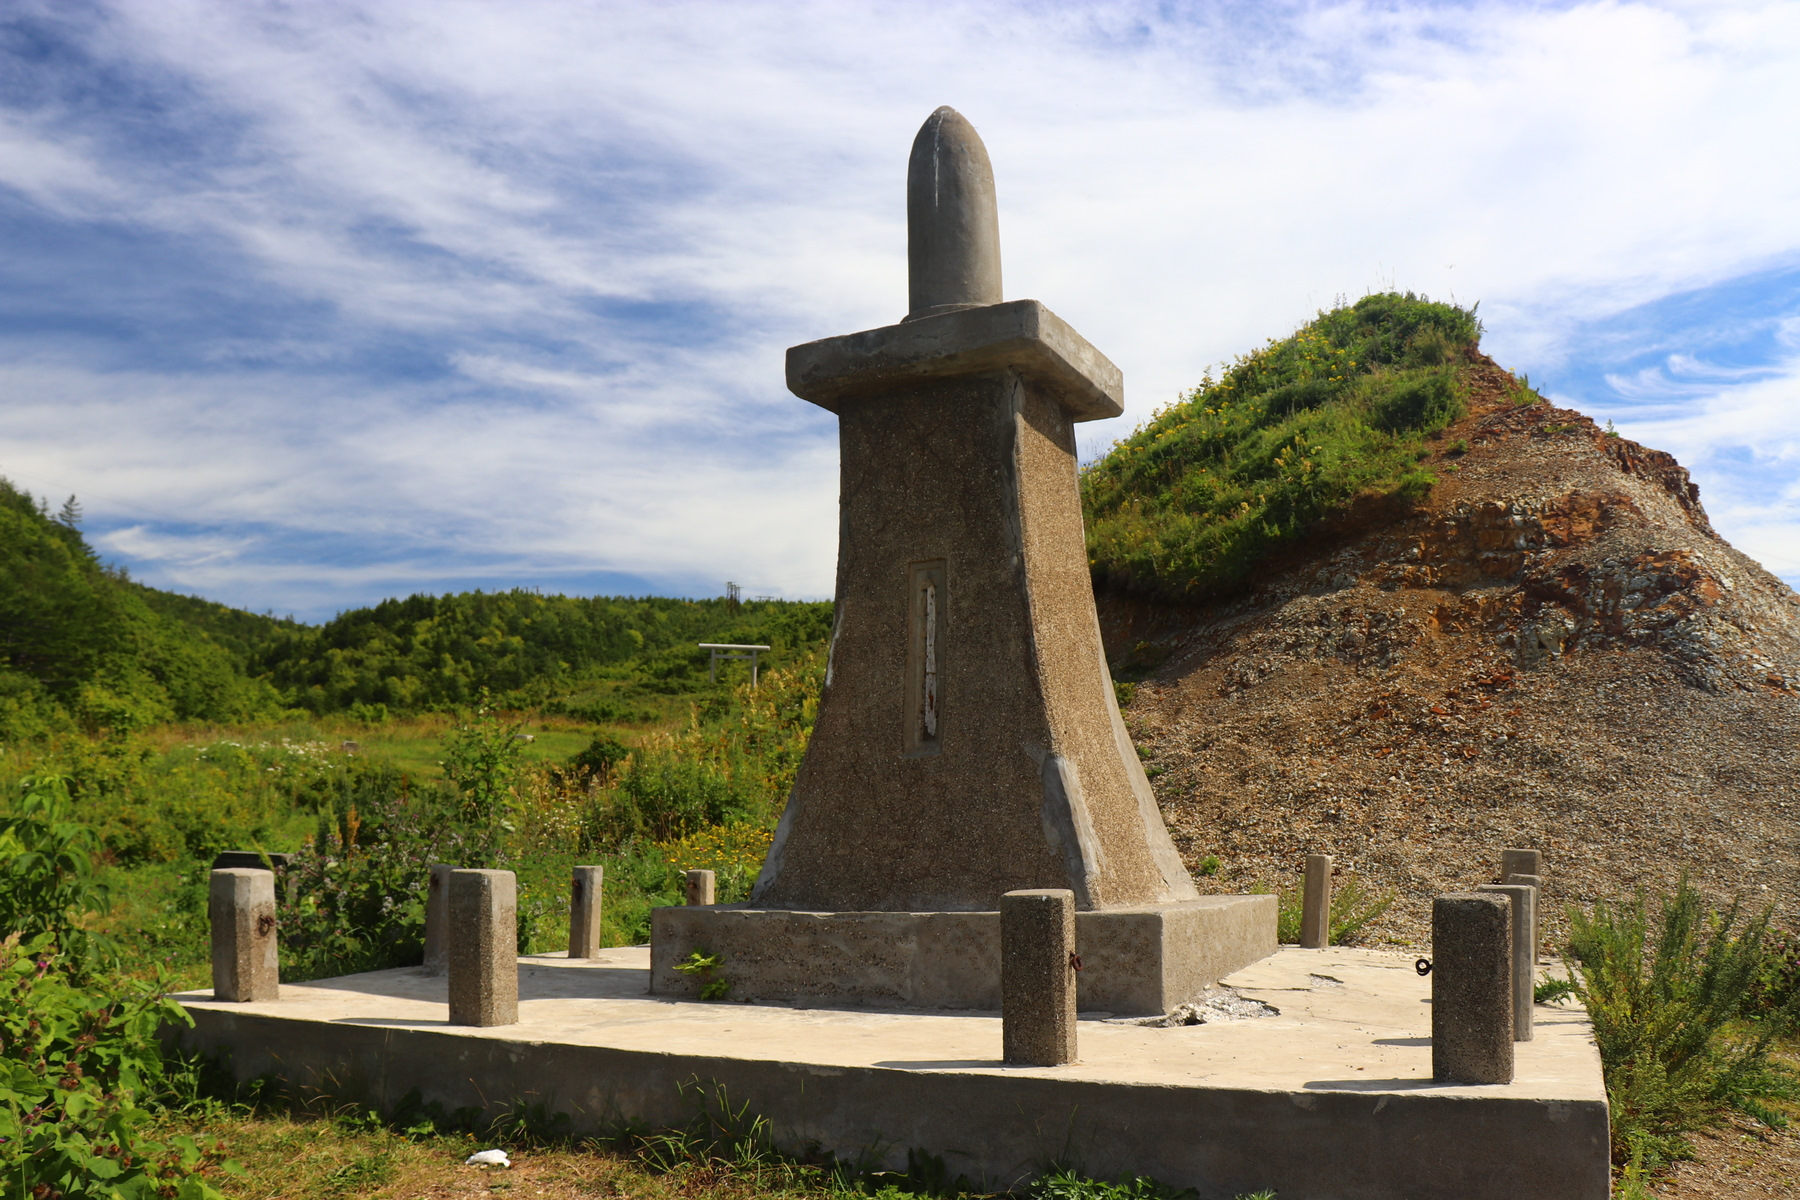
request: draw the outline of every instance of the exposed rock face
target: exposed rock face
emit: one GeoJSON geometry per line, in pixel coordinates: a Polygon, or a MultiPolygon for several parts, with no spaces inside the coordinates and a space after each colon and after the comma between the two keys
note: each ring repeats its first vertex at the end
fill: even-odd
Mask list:
{"type": "Polygon", "coordinates": [[[1604,433],[1581,414],[1543,404],[1517,407],[1511,377],[1484,359],[1468,417],[1443,433],[1431,458],[1442,480],[1418,512],[1345,519],[1346,531],[1270,568],[1253,594],[1229,604],[1179,610],[1103,595],[1101,610],[1116,675],[1146,673],[1127,716],[1154,775],[1159,801],[1191,869],[1212,853],[1225,863],[1201,888],[1235,892],[1260,881],[1295,888],[1305,852],[1336,854],[1340,870],[1401,895],[1373,936],[1423,940],[1433,894],[1493,880],[1502,846],[1536,846],[1546,851],[1546,914],[1555,929],[1567,904],[1673,882],[1685,868],[1716,897],[1776,903],[1782,924],[1800,925],[1800,597],[1716,536],[1685,470],[1668,455],[1604,433]]]}

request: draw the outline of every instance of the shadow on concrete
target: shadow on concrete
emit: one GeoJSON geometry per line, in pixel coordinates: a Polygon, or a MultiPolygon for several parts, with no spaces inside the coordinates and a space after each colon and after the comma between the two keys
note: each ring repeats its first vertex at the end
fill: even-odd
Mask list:
{"type": "MultiPolygon", "coordinates": [[[[522,962],[519,968],[519,997],[521,1001],[544,999],[634,999],[657,998],[648,996],[648,972],[642,968],[606,965],[563,966],[560,959],[544,963],[522,962]]],[[[311,988],[431,1003],[447,1003],[448,983],[446,975],[428,975],[422,967],[409,967],[298,982],[290,986],[311,988]]]]}
{"type": "MultiPolygon", "coordinates": [[[[972,1018],[1000,1019],[1001,1013],[997,1010],[911,1007],[848,1002],[835,1003],[828,999],[808,998],[803,1001],[765,1000],[752,998],[747,1003],[763,1009],[786,1009],[798,1012],[814,1011],[864,1015],[887,1015],[917,1017],[972,1018]]],[[[692,997],[673,997],[654,995],[648,998],[693,1001],[692,997]]]]}
{"type": "Polygon", "coordinates": [[[1412,1037],[1408,1038],[1385,1038],[1375,1039],[1373,1044],[1378,1045],[1418,1047],[1429,1047],[1432,1043],[1432,1039],[1428,1037],[1412,1037]]]}
{"type": "Polygon", "coordinates": [[[1330,1080],[1309,1081],[1302,1085],[1306,1090],[1335,1090],[1365,1092],[1421,1090],[1454,1085],[1438,1084],[1435,1080],[1418,1078],[1390,1079],[1366,1079],[1330,1080]]]}
{"type": "Polygon", "coordinates": [[[996,1069],[1018,1064],[1008,1064],[1000,1060],[920,1060],[916,1061],[898,1060],[877,1061],[872,1066],[908,1070],[927,1070],[996,1069]]]}
{"type": "Polygon", "coordinates": [[[364,1017],[332,1018],[329,1023],[337,1024],[415,1028],[473,1028],[475,1027],[454,1026],[447,1020],[364,1017]]]}

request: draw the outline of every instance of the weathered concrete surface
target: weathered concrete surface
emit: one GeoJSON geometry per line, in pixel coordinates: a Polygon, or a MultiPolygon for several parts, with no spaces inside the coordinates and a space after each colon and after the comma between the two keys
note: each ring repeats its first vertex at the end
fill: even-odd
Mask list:
{"type": "MultiPolygon", "coordinates": [[[[1005,891],[1068,886],[1084,911],[1196,898],[1118,711],[1100,639],[1082,529],[1071,417],[1050,395],[1011,370],[899,388],[841,410],[842,512],[836,626],[817,723],[752,901],[760,907],[822,911],[992,911],[1005,891]],[[930,667],[932,705],[920,712],[915,678],[930,667]],[[936,634],[921,651],[920,624],[929,617],[936,634]]],[[[979,318],[995,310],[981,309],[922,320],[904,329],[979,318]]]]}
{"type": "Polygon", "coordinates": [[[227,868],[212,870],[209,883],[210,954],[214,994],[220,1001],[241,1002],[276,1000],[279,995],[277,916],[273,873],[267,869],[227,868]]]}
{"type": "Polygon", "coordinates": [[[518,1099],[570,1114],[576,1132],[599,1130],[621,1116],[662,1125],[691,1115],[681,1084],[714,1081],[773,1122],[778,1144],[797,1149],[810,1142],[850,1158],[864,1151],[898,1169],[913,1146],[944,1156],[948,1168],[992,1189],[1014,1186],[1061,1156],[1106,1179],[1142,1174],[1221,1200],[1270,1187],[1285,1200],[1605,1200],[1608,1194],[1607,1125],[1600,1066],[1581,1012],[1542,1008],[1538,1040],[1519,1045],[1515,1083],[1477,1088],[1431,1082],[1429,982],[1414,975],[1410,956],[1357,950],[1283,951],[1227,981],[1281,1012],[1259,1020],[1170,1028],[1082,1020],[1080,1063],[1053,1068],[1004,1067],[998,1014],[927,1014],[663,1000],[647,996],[645,949],[606,950],[600,959],[573,963],[558,956],[520,959],[520,1023],[495,1030],[445,1025],[445,981],[412,968],[288,986],[275,1004],[216,1004],[200,992],[179,996],[198,1024],[178,1034],[192,1047],[229,1051],[239,1079],[267,1073],[391,1107],[412,1088],[449,1109],[506,1110],[518,1099]]]}
{"type": "Polygon", "coordinates": [[[568,958],[592,958],[600,952],[601,907],[604,887],[604,867],[599,865],[575,865],[572,870],[570,927],[568,958]]]}
{"type": "Polygon", "coordinates": [[[448,888],[448,1003],[450,1024],[480,1027],[511,1025],[518,1019],[516,875],[509,870],[457,869],[451,872],[448,888]]]}
{"type": "Polygon", "coordinates": [[[711,906],[715,900],[716,876],[715,871],[704,869],[693,869],[684,872],[684,894],[685,904],[689,906],[711,906]]]}
{"type": "Polygon", "coordinates": [[[985,145],[970,122],[954,109],[943,105],[928,118],[916,136],[909,159],[907,186],[909,266],[909,313],[915,315],[999,303],[1003,294],[997,203],[992,167],[985,145]]]}
{"type": "Polygon", "coordinates": [[[1320,949],[1329,945],[1333,860],[1331,856],[1314,854],[1305,857],[1300,943],[1303,948],[1320,949]]]}
{"type": "Polygon", "coordinates": [[[1009,892],[1001,898],[1001,985],[1004,1062],[1017,1065],[1058,1066],[1077,1060],[1076,980],[1081,964],[1075,952],[1074,897],[1066,888],[1009,892]]]}
{"type": "MultiPolygon", "coordinates": [[[[723,955],[734,997],[767,1001],[814,1000],[921,1008],[1000,1008],[1000,920],[998,912],[814,912],[719,906],[711,908],[663,907],[652,911],[653,993],[676,997],[696,997],[700,982],[673,968],[697,948],[723,955]]],[[[1277,950],[1275,896],[1206,896],[1184,903],[1076,913],[1076,948],[1085,963],[1078,982],[1080,1009],[1125,1015],[1162,1014],[1198,996],[1221,979],[1277,950]]]]}
{"type": "Polygon", "coordinates": [[[1504,1084],[1514,1080],[1515,1062],[1512,978],[1512,907],[1505,896],[1491,893],[1447,893],[1434,899],[1431,980],[1433,1075],[1438,1081],[1469,1084],[1504,1084]]]}
{"type": "Polygon", "coordinates": [[[1542,856],[1539,850],[1527,848],[1506,848],[1501,851],[1500,877],[1499,882],[1503,884],[1511,882],[1514,875],[1542,876],[1542,856]]]}
{"type": "Polygon", "coordinates": [[[1502,883],[1519,886],[1527,886],[1533,889],[1533,918],[1531,934],[1531,955],[1534,964],[1542,960],[1543,898],[1543,878],[1538,875],[1514,873],[1504,879],[1502,883]]]}
{"type": "Polygon", "coordinates": [[[899,324],[823,339],[789,348],[786,360],[787,385],[794,394],[841,415],[857,400],[939,379],[1012,371],[1051,394],[1074,421],[1098,420],[1123,414],[1123,383],[1120,369],[1068,324],[1037,300],[1026,299],[921,317],[899,324]]]}
{"type": "Polygon", "coordinates": [[[1511,906],[1511,947],[1512,1005],[1515,1041],[1529,1041],[1533,1036],[1534,989],[1536,972],[1535,936],[1537,923],[1535,886],[1515,884],[1477,886],[1476,891],[1496,893],[1507,897],[1511,906]]]}
{"type": "Polygon", "coordinates": [[[430,974],[445,974],[448,968],[448,911],[450,874],[457,868],[452,864],[430,864],[427,883],[425,936],[424,943],[424,967],[430,974]]]}

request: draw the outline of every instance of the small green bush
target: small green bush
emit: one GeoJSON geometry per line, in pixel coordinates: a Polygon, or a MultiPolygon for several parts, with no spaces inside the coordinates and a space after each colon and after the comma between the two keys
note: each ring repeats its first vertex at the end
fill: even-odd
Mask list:
{"type": "Polygon", "coordinates": [[[484,687],[472,714],[458,724],[446,747],[443,769],[461,795],[461,817],[467,823],[513,831],[512,814],[516,801],[515,786],[520,773],[523,744],[519,737],[523,722],[502,720],[492,709],[490,696],[484,687]]]}
{"type": "Polygon", "coordinates": [[[26,780],[10,812],[0,817],[0,1112],[0,1183],[7,1195],[87,1200],[147,1200],[151,1197],[208,1200],[221,1196],[200,1173],[221,1164],[216,1147],[204,1149],[187,1136],[158,1140],[150,1128],[169,1083],[157,1034],[161,1026],[192,1024],[179,1005],[163,997],[163,981],[129,981],[112,975],[113,947],[83,927],[89,914],[107,908],[107,891],[95,878],[93,854],[100,842],[93,829],[75,820],[63,779],[46,776],[26,780]]]}
{"type": "Polygon", "coordinates": [[[103,986],[81,984],[89,966],[59,953],[48,935],[22,942],[16,935],[0,940],[0,1174],[8,1195],[87,1200],[224,1199],[200,1172],[225,1165],[218,1144],[203,1147],[190,1137],[157,1138],[152,1126],[168,1081],[157,1033],[162,1026],[192,1024],[180,1005],[158,995],[156,986],[114,981],[103,986]]]}
{"type": "Polygon", "coordinates": [[[1765,1103],[1771,1099],[1800,1099],[1800,1076],[1771,1058],[1772,1046],[1800,1020],[1800,998],[1789,994],[1775,1009],[1757,1011],[1757,983],[1770,969],[1769,912],[1745,920],[1736,904],[1722,914],[1707,909],[1697,889],[1684,877],[1674,893],[1660,898],[1654,919],[1644,893],[1628,904],[1597,903],[1590,915],[1572,910],[1569,952],[1578,995],[1588,1010],[1604,1068],[1611,1112],[1614,1163],[1654,1165],[1690,1153],[1686,1133],[1718,1123],[1733,1110],[1778,1127],[1786,1122],[1765,1103]]]}
{"type": "Polygon", "coordinates": [[[0,935],[26,939],[46,938],[67,950],[73,962],[88,965],[113,954],[111,942],[85,928],[85,914],[105,911],[110,905],[109,889],[95,878],[94,854],[101,846],[91,827],[76,821],[64,779],[56,776],[42,776],[22,781],[15,809],[0,820],[0,935]]]}
{"type": "MultiPolygon", "coordinates": [[[[1353,875],[1340,887],[1333,887],[1327,942],[1333,945],[1352,945],[1359,939],[1365,927],[1383,914],[1394,903],[1395,894],[1391,889],[1379,892],[1363,883],[1359,877],[1353,875]]],[[[1255,894],[1268,894],[1273,890],[1278,900],[1278,942],[1284,944],[1300,943],[1304,903],[1302,891],[1298,889],[1274,889],[1262,884],[1255,889],[1255,894]]]]}

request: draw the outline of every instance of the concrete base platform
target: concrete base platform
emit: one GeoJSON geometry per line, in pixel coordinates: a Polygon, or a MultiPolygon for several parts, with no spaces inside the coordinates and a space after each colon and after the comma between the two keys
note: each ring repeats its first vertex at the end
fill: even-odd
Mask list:
{"type": "Polygon", "coordinates": [[[498,1028],[448,1027],[445,980],[410,968],[283,987],[280,1001],[232,1004],[196,992],[177,997],[197,1022],[180,1036],[191,1048],[225,1053],[239,1079],[266,1075],[390,1109],[412,1090],[446,1107],[503,1112],[521,1102],[568,1114],[576,1131],[603,1131],[621,1119],[671,1126],[693,1116],[691,1083],[714,1084],[771,1121],[778,1145],[903,1169],[908,1148],[924,1149],[981,1188],[1011,1189],[1059,1161],[1101,1178],[1144,1175],[1221,1200],[1269,1187],[1285,1200],[1606,1200],[1609,1191],[1607,1110],[1597,1054],[1582,1013],[1539,1007],[1536,1040],[1518,1045],[1516,1082],[1502,1086],[1439,1086],[1431,1083],[1429,985],[1402,955],[1372,951],[1286,949],[1228,979],[1241,994],[1280,1009],[1279,1016],[1158,1028],[1085,1016],[1078,1025],[1080,1062],[1050,1069],[1002,1065],[997,1015],[699,1002],[650,996],[648,948],[630,948],[580,962],[549,956],[520,959],[520,1023],[498,1028]]]}
{"type": "MultiPolygon", "coordinates": [[[[663,907],[652,911],[652,993],[694,998],[701,981],[674,968],[697,949],[724,957],[718,974],[730,982],[733,998],[783,1002],[807,1000],[922,1008],[999,1009],[1000,921],[998,912],[812,912],[729,906],[663,907]]],[[[1225,976],[1271,955],[1277,948],[1277,903],[1274,895],[1208,896],[1194,901],[1077,913],[1076,945],[1084,965],[1078,977],[1078,1007],[1124,1015],[1162,1014],[1199,996],[1225,976]]]]}

